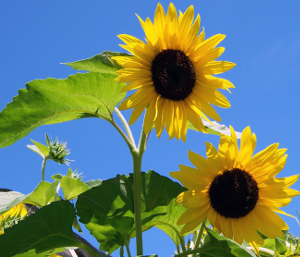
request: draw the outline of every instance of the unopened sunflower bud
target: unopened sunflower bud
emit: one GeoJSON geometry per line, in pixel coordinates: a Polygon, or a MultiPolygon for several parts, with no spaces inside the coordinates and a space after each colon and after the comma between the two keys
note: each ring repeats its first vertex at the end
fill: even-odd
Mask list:
{"type": "Polygon", "coordinates": [[[70,154],[70,150],[68,149],[67,148],[67,143],[65,142],[59,142],[57,137],[54,142],[51,137],[49,138],[47,134],[45,135],[46,139],[46,143],[49,150],[49,154],[48,154],[47,158],[52,160],[60,164],[64,164],[69,165],[69,161],[72,161],[67,159],[66,160],[66,156],[70,154]]]}

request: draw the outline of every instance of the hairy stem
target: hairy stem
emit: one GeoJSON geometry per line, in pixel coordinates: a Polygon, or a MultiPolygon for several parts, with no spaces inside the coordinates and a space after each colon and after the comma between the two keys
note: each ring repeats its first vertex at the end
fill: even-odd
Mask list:
{"type": "Polygon", "coordinates": [[[128,136],[128,138],[135,146],[135,142],[131,131],[129,125],[126,120],[117,107],[115,107],[114,110],[120,119],[124,126],[128,136]]]}

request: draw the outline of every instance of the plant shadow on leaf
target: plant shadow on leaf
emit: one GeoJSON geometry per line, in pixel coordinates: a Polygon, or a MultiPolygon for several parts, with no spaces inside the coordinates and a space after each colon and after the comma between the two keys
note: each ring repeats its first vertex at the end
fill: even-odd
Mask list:
{"type": "Polygon", "coordinates": [[[72,204],[67,201],[59,201],[46,206],[36,211],[36,213],[21,221],[16,225],[6,230],[4,234],[0,236],[0,250],[1,256],[9,257],[12,256],[39,256],[40,253],[45,253],[40,256],[46,256],[47,253],[58,252],[63,251],[67,247],[74,247],[81,246],[80,242],[75,238],[72,229],[72,224],[75,217],[75,210],[72,204]],[[54,247],[56,251],[53,251],[54,247]]]}
{"type": "MultiPolygon", "coordinates": [[[[100,249],[108,252],[109,254],[120,247],[129,243],[130,238],[135,236],[134,214],[133,191],[133,176],[131,173],[129,177],[122,175],[118,175],[114,178],[103,181],[101,185],[91,189],[79,195],[76,205],[77,209],[77,213],[80,218],[80,222],[84,223],[91,232],[94,237],[100,242],[100,249]]],[[[163,222],[167,224],[168,220],[167,218],[170,205],[174,206],[174,200],[178,194],[186,189],[168,178],[162,176],[151,170],[147,173],[142,172],[142,198],[141,213],[142,217],[143,231],[147,230],[154,226],[163,222]]]]}

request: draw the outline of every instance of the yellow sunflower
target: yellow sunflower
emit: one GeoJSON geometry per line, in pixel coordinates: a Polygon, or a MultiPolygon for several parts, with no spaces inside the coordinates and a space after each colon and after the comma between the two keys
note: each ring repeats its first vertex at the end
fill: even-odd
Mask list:
{"type": "Polygon", "coordinates": [[[129,57],[119,56],[113,58],[124,68],[117,71],[118,75],[116,81],[128,83],[121,91],[138,90],[120,104],[120,110],[133,109],[130,119],[129,124],[133,124],[147,107],[144,124],[144,132],[149,133],[155,124],[156,132],[159,138],[165,126],[170,137],[185,140],[187,131],[187,119],[199,131],[206,132],[201,117],[209,121],[206,115],[217,121],[221,121],[219,116],[210,104],[226,108],[230,107],[230,102],[216,89],[225,89],[234,88],[232,83],[224,79],[211,76],[221,73],[233,68],[235,64],[223,61],[213,61],[225,51],[223,47],[214,48],[224,39],[225,35],[218,34],[204,41],[204,30],[198,35],[200,28],[200,16],[198,15],[193,23],[194,10],[192,5],[183,13],[179,12],[179,18],[175,7],[171,2],[166,15],[162,6],[158,4],[154,18],[154,23],[148,18],[144,21],[138,16],[146,37],[146,43],[132,36],[124,34],[118,36],[127,45],[120,45],[134,55],[129,57]]]}
{"type": "Polygon", "coordinates": [[[251,134],[250,126],[246,128],[242,133],[239,151],[236,134],[231,126],[231,136],[221,135],[218,152],[212,144],[206,142],[206,151],[207,159],[189,150],[189,159],[196,168],[180,165],[180,171],[170,172],[171,176],[179,180],[188,190],[177,196],[176,203],[188,208],[178,220],[178,224],[185,224],[181,233],[185,233],[191,231],[208,218],[215,230],[222,233],[228,238],[233,239],[240,244],[244,240],[257,247],[257,244],[265,244],[258,231],[270,238],[278,236],[284,236],[282,230],[287,230],[288,226],[275,212],[291,216],[278,208],[285,206],[290,203],[292,197],[297,196],[300,192],[296,190],[288,188],[298,180],[299,175],[283,178],[274,177],[282,170],[286,162],[287,155],[285,155],[286,149],[278,149],[279,144],[275,143],[253,156],[256,140],[255,133],[251,134]]]}
{"type": "Polygon", "coordinates": [[[18,221],[22,219],[26,216],[27,216],[27,211],[26,207],[23,203],[19,203],[10,209],[6,212],[1,215],[0,216],[0,235],[4,233],[4,229],[10,227],[16,223],[18,221]]]}

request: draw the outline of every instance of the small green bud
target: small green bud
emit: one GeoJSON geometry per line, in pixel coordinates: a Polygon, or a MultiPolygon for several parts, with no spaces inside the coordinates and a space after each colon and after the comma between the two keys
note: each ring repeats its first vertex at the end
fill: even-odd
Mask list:
{"type": "Polygon", "coordinates": [[[60,164],[64,164],[69,165],[69,161],[72,161],[67,159],[66,160],[66,156],[70,154],[70,150],[68,149],[67,148],[67,143],[58,141],[58,138],[56,138],[54,142],[51,137],[50,135],[50,139],[47,134],[47,132],[45,136],[46,138],[46,143],[49,150],[49,155],[48,153],[47,159],[50,159],[60,164]]]}

